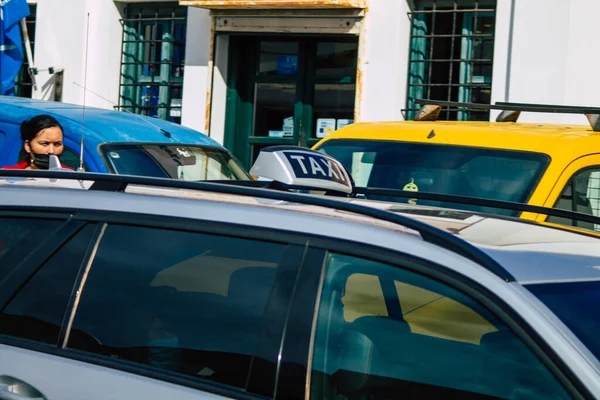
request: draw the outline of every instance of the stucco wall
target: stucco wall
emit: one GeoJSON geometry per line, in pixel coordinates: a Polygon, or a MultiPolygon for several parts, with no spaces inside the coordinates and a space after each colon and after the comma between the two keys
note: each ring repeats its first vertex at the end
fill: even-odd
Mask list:
{"type": "MultiPolygon", "coordinates": [[[[595,17],[600,11],[600,3],[596,0],[498,0],[498,9],[496,29],[492,101],[502,101],[570,105],[600,106],[600,98],[597,94],[600,89],[600,83],[596,78],[596,66],[600,60],[600,56],[592,48],[595,37],[595,17]]],[[[581,115],[523,113],[519,121],[573,123],[587,124],[585,117],[581,115]]]]}
{"type": "MultiPolygon", "coordinates": [[[[84,99],[83,87],[86,73],[85,62],[86,46],[87,16],[89,12],[89,38],[87,42],[88,49],[86,105],[107,108],[112,108],[118,101],[119,75],[122,33],[120,21],[123,4],[107,0],[38,0],[36,24],[34,61],[37,68],[46,69],[51,66],[64,69],[62,102],[82,104],[84,99]]],[[[53,77],[44,70],[36,76],[37,88],[32,97],[40,99],[54,99],[53,77]]]]}

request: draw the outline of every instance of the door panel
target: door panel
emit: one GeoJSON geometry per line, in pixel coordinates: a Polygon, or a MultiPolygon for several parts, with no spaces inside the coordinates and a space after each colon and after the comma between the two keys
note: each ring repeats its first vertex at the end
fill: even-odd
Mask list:
{"type": "Polygon", "coordinates": [[[125,372],[52,355],[0,344],[0,377],[9,376],[23,381],[37,390],[48,400],[120,400],[126,398],[152,400],[175,399],[183,400],[202,399],[224,399],[225,397],[140,376],[125,372]]]}
{"type": "Polygon", "coordinates": [[[479,400],[504,398],[517,399],[525,393],[532,398],[570,399],[569,395],[547,368],[519,338],[498,318],[477,301],[447,284],[396,266],[347,255],[330,253],[326,261],[313,341],[309,382],[310,397],[316,399],[333,399],[340,398],[381,400],[400,397],[410,399],[437,398],[455,398],[479,400]]]}
{"type": "MultiPolygon", "coordinates": [[[[256,392],[272,397],[276,381],[277,360],[300,264],[305,252],[304,246],[261,240],[254,236],[250,239],[196,232],[120,225],[99,226],[93,222],[82,228],[80,220],[80,230],[45,262],[40,261],[35,268],[29,266],[19,282],[27,281],[0,313],[0,388],[9,381],[23,382],[21,386],[40,392],[47,399],[121,399],[125,397],[145,399],[171,399],[224,398],[184,386],[202,388],[233,396],[242,392],[246,399],[256,392]],[[210,380],[229,386],[213,385],[210,380]],[[160,244],[149,248],[148,243],[160,244]]],[[[49,234],[35,223],[35,234],[5,219],[0,233],[9,232],[12,238],[34,239],[49,234]]],[[[29,241],[13,240],[5,243],[8,254],[29,241]]]]}
{"type": "MultiPolygon", "coordinates": [[[[571,163],[563,172],[554,186],[544,205],[546,207],[563,209],[580,212],[592,215],[600,216],[600,154],[594,154],[580,158],[571,163]],[[576,182],[571,180],[575,178],[576,182]]],[[[548,217],[544,215],[538,214],[536,219],[539,221],[545,221],[572,226],[576,226],[588,229],[594,229],[598,230],[600,227],[593,227],[592,224],[568,220],[560,218],[548,217]]]]}
{"type": "MultiPolygon", "coordinates": [[[[97,238],[96,231],[96,224],[88,224],[72,239],[61,248],[31,276],[0,312],[0,334],[55,346],[61,341],[62,334],[66,330],[65,321],[66,310],[70,308],[73,297],[73,289],[84,264],[89,256],[89,250],[94,238],[97,238]]],[[[95,340],[90,337],[82,337],[75,332],[76,340],[95,340]]]]}
{"type": "Polygon", "coordinates": [[[271,145],[290,145],[311,146],[323,137],[337,129],[354,121],[358,41],[356,36],[334,36],[327,38],[317,38],[305,36],[232,36],[230,43],[230,74],[228,80],[230,91],[228,96],[225,144],[248,169],[262,148],[271,145]]]}
{"type": "Polygon", "coordinates": [[[274,382],[277,360],[287,312],[299,263],[304,251],[303,247],[276,242],[198,232],[114,224],[108,226],[103,235],[76,305],[66,348],[80,354],[93,355],[109,365],[117,359],[124,367],[134,365],[141,375],[167,374],[173,379],[185,379],[201,385],[218,384],[248,392],[254,389],[273,393],[268,381],[274,382]],[[262,383],[255,380],[251,389],[249,376],[259,365],[262,383]],[[73,340],[78,337],[93,338],[97,340],[73,340]]]}

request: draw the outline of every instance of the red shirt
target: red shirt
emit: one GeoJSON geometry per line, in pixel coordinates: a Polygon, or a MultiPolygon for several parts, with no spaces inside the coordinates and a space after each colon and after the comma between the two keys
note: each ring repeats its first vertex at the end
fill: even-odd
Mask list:
{"type": "Polygon", "coordinates": [[[8,169],[13,170],[24,169],[28,167],[29,165],[29,164],[26,159],[14,165],[10,166],[5,166],[1,168],[4,169],[8,169]]]}
{"type": "MultiPolygon", "coordinates": [[[[0,169],[16,170],[25,169],[29,166],[29,164],[26,159],[14,165],[10,166],[5,166],[0,169]]],[[[73,170],[74,169],[67,166],[61,164],[62,167],[71,170],[73,170]]]]}

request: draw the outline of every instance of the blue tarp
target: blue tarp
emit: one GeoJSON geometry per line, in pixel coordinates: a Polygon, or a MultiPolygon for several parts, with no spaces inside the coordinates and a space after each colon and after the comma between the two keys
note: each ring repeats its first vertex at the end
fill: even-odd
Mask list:
{"type": "Polygon", "coordinates": [[[26,0],[0,0],[0,94],[5,95],[13,95],[15,78],[19,72],[22,65],[23,55],[22,42],[19,21],[29,15],[30,11],[26,0]]]}

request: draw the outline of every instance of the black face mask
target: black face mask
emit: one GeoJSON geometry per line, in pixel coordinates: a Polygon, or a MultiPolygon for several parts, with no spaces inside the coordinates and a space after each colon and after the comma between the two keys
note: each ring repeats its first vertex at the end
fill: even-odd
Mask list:
{"type": "MultiPolygon", "coordinates": [[[[33,159],[32,161],[38,168],[47,170],[48,168],[49,170],[49,154],[36,154],[32,152],[31,151],[31,155],[33,159]]],[[[60,160],[61,155],[57,155],[57,156],[60,160]]]]}

